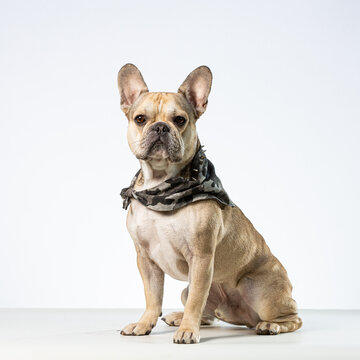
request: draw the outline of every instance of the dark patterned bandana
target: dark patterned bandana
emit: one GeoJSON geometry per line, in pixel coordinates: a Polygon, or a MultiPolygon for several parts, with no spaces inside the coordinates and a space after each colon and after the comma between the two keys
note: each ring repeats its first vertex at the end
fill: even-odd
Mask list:
{"type": "Polygon", "coordinates": [[[123,208],[127,209],[132,198],[136,199],[145,206],[156,211],[171,211],[185,206],[196,201],[208,199],[214,199],[223,205],[235,206],[225,191],[220,180],[216,175],[214,165],[206,157],[201,145],[189,166],[189,179],[182,176],[171,178],[154,187],[145,190],[139,191],[133,189],[141,171],[140,169],[133,178],[129,187],[122,189],[120,196],[123,198],[123,208]]]}

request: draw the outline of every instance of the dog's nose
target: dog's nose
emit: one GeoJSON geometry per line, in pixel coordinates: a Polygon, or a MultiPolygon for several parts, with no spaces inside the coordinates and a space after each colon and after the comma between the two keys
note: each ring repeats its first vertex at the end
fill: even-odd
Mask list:
{"type": "Polygon", "coordinates": [[[170,132],[170,129],[168,125],[164,122],[158,122],[154,124],[152,130],[156,132],[159,134],[163,133],[170,132]]]}

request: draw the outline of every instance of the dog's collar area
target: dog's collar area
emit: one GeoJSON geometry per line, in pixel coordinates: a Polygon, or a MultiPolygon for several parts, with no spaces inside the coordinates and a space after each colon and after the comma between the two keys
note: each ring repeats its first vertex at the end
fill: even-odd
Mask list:
{"type": "Polygon", "coordinates": [[[190,167],[190,179],[180,176],[168,179],[156,186],[151,188],[139,191],[134,190],[134,187],[141,170],[136,173],[129,187],[122,189],[120,196],[123,198],[123,208],[127,209],[133,197],[146,207],[156,211],[171,211],[185,206],[193,202],[208,199],[213,199],[224,205],[235,206],[227,194],[215,172],[215,167],[205,155],[205,151],[201,145],[189,165],[190,167]]]}

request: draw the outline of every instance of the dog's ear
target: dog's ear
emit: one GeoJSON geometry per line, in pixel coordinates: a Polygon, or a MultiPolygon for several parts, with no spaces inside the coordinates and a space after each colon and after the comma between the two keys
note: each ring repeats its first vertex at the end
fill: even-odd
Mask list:
{"type": "Polygon", "coordinates": [[[183,94],[191,105],[193,106],[197,118],[203,114],[206,109],[208,101],[208,97],[211,89],[212,79],[212,74],[210,70],[207,66],[200,66],[191,72],[187,77],[178,90],[178,92],[183,94]]]}
{"type": "Polygon", "coordinates": [[[141,94],[148,91],[147,86],[140,72],[136,66],[128,63],[122,67],[119,71],[118,76],[118,87],[120,95],[121,100],[120,102],[121,108],[126,114],[131,106],[141,94]]]}

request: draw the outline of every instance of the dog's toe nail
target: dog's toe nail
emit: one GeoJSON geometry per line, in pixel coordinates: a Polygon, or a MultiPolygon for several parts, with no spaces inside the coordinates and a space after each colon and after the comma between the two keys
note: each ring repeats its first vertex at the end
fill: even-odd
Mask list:
{"type": "Polygon", "coordinates": [[[151,331],[149,330],[147,331],[146,331],[145,335],[149,335],[151,331]]]}

